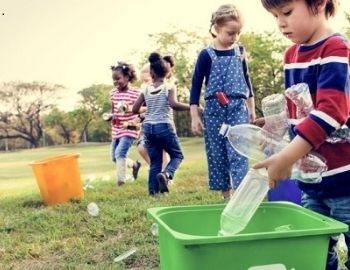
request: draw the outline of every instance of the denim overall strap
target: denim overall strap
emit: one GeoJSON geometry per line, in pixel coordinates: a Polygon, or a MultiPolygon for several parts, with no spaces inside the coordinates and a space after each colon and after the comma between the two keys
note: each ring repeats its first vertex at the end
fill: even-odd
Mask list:
{"type": "Polygon", "coordinates": [[[205,99],[215,96],[215,92],[217,92],[217,87],[224,84],[223,83],[220,79],[221,75],[222,75],[220,70],[218,58],[215,52],[212,47],[209,47],[206,49],[210,57],[212,62],[211,66],[211,70],[208,83],[204,96],[205,99]],[[210,84],[209,86],[209,82],[211,82],[210,84]]]}
{"type": "Polygon", "coordinates": [[[248,122],[248,111],[246,105],[246,100],[248,92],[243,73],[243,69],[241,59],[241,54],[237,45],[238,50],[234,56],[217,56],[213,48],[206,48],[212,60],[211,69],[205,95],[206,104],[203,117],[205,129],[204,132],[205,144],[207,155],[209,179],[209,188],[213,190],[227,190],[232,187],[237,188],[247,171],[248,167],[248,163],[247,159],[237,153],[230,144],[226,138],[219,134],[220,127],[223,123],[234,125],[248,122]],[[221,106],[215,97],[215,93],[220,90],[225,92],[229,99],[229,103],[225,106],[221,106]]]}

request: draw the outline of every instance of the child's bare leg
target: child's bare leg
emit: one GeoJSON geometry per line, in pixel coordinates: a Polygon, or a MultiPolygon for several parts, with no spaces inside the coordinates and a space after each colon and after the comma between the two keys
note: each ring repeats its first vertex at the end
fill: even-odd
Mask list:
{"type": "Polygon", "coordinates": [[[162,171],[165,171],[165,169],[170,160],[170,158],[166,151],[163,151],[163,155],[162,160],[163,158],[162,167],[162,171]]]}
{"type": "Polygon", "coordinates": [[[150,163],[150,159],[146,149],[142,143],[140,143],[137,147],[138,152],[140,155],[149,166],[150,163]]]}

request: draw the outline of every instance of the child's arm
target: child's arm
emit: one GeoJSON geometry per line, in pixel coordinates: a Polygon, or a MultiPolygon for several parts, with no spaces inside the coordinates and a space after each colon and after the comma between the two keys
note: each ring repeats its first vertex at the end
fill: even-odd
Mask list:
{"type": "Polygon", "coordinates": [[[191,126],[192,132],[196,135],[200,135],[202,131],[204,128],[200,115],[200,111],[202,110],[198,105],[194,104],[190,105],[191,122],[191,126]]]}
{"type": "Polygon", "coordinates": [[[312,148],[311,144],[310,144],[305,140],[301,137],[297,135],[287,146],[278,153],[273,155],[267,159],[261,162],[259,162],[253,165],[253,169],[267,168],[269,184],[270,187],[275,187],[277,182],[283,179],[288,178],[291,174],[291,169],[294,163],[295,163],[301,158],[307,154],[312,148]]]}
{"type": "Polygon", "coordinates": [[[144,99],[144,95],[145,94],[141,93],[133,105],[132,110],[133,113],[136,114],[142,113],[146,110],[143,111],[143,109],[142,105],[143,105],[145,101],[144,99]]]}
{"type": "Polygon", "coordinates": [[[249,113],[249,121],[250,123],[254,123],[256,118],[255,109],[255,101],[254,96],[252,96],[247,99],[247,105],[249,113]]]}
{"type": "Polygon", "coordinates": [[[176,91],[176,87],[174,86],[173,85],[171,89],[169,89],[168,99],[170,107],[175,110],[190,110],[190,108],[189,104],[183,103],[178,101],[177,98],[176,91]]]}

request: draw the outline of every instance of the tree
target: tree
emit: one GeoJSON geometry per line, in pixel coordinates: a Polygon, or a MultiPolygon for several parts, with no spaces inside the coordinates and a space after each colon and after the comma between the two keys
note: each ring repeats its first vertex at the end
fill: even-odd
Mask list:
{"type": "Polygon", "coordinates": [[[101,117],[103,113],[111,110],[111,105],[109,99],[109,93],[112,88],[113,87],[109,85],[100,84],[98,85],[93,85],[78,92],[82,96],[82,100],[80,103],[79,109],[74,112],[74,116],[77,121],[77,127],[81,130],[81,135],[80,140],[86,141],[89,137],[88,133],[91,122],[98,119],[101,121],[101,117]]]}
{"type": "MultiPolygon", "coordinates": [[[[75,124],[76,122],[74,118],[74,112],[69,112],[67,113],[56,108],[54,108],[50,113],[43,118],[44,119],[44,123],[47,130],[47,133],[57,134],[64,140],[61,142],[67,144],[72,142],[74,137],[74,131],[76,131],[76,126],[75,124]]],[[[57,142],[57,138],[55,141],[57,142]]]]}
{"type": "Polygon", "coordinates": [[[256,108],[258,114],[262,115],[261,104],[262,98],[269,95],[282,92],[284,88],[283,83],[283,53],[287,47],[282,40],[276,37],[274,33],[265,32],[261,34],[249,33],[242,35],[240,41],[244,44],[247,51],[250,74],[255,94],[256,108]]]}
{"type": "Polygon", "coordinates": [[[21,82],[8,82],[10,83],[5,83],[0,86],[0,139],[16,139],[20,138],[28,142],[30,147],[38,147],[43,134],[43,128],[41,120],[41,114],[46,111],[54,107],[59,96],[58,91],[64,89],[64,87],[60,85],[43,82],[33,82],[29,83],[21,82]]]}

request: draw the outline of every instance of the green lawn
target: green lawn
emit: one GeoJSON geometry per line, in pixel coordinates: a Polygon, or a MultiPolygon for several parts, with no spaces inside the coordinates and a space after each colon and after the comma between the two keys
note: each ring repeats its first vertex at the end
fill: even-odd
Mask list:
{"type": "MultiPolygon", "coordinates": [[[[143,162],[138,181],[119,187],[115,186],[114,173],[114,164],[110,161],[109,150],[109,144],[85,144],[29,150],[0,154],[0,269],[155,269],[159,267],[158,239],[151,234],[150,228],[153,222],[146,217],[146,210],[151,207],[177,205],[203,204],[218,203],[222,201],[219,193],[208,191],[206,177],[206,164],[203,141],[201,138],[181,139],[185,158],[176,175],[176,179],[171,187],[171,194],[154,198],[149,196],[147,192],[147,168],[143,162]],[[79,162],[80,170],[83,181],[93,174],[96,178],[92,183],[95,188],[86,190],[84,199],[80,202],[76,201],[54,206],[47,206],[43,205],[39,190],[36,181],[29,163],[57,155],[68,153],[80,153],[79,162]],[[95,202],[100,208],[100,215],[94,218],[88,214],[86,208],[90,202],[95,202]],[[128,258],[118,263],[112,261],[116,257],[133,247],[137,248],[136,253],[128,258]],[[109,176],[109,181],[101,180],[109,176]]],[[[133,146],[130,157],[139,158],[133,146]]]]}
{"type": "MultiPolygon", "coordinates": [[[[114,165],[109,158],[109,144],[85,144],[20,151],[13,153],[0,153],[0,269],[36,269],[129,269],[138,270],[159,269],[159,253],[158,238],[150,233],[153,222],[147,216],[146,210],[151,207],[185,205],[197,205],[223,203],[219,193],[208,191],[206,161],[203,140],[199,138],[181,139],[185,159],[178,170],[174,183],[170,187],[170,194],[151,198],[147,192],[147,166],[143,163],[138,180],[120,187],[116,186],[114,178],[114,165]],[[53,206],[44,206],[31,168],[28,163],[66,153],[79,153],[79,165],[83,182],[94,174],[95,179],[92,183],[94,188],[86,190],[84,199],[53,206]],[[96,217],[89,216],[86,205],[94,201],[100,209],[100,214],[96,217]],[[120,262],[113,262],[116,257],[135,247],[137,251],[131,256],[120,262]],[[109,181],[103,180],[110,177],[109,181]]],[[[131,153],[131,158],[140,158],[133,147],[131,153]]]]}

